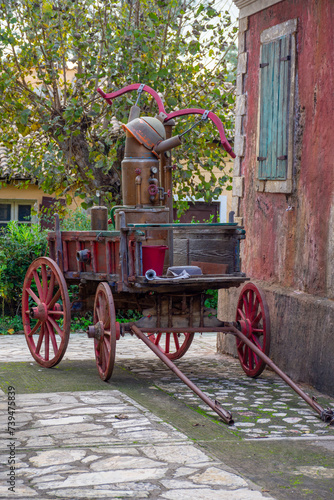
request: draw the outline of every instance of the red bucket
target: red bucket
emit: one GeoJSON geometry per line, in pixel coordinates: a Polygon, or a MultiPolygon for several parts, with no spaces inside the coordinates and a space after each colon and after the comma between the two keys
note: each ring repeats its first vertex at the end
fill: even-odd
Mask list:
{"type": "Polygon", "coordinates": [[[163,270],[165,255],[165,251],[169,248],[166,246],[159,245],[161,246],[142,246],[142,251],[143,275],[145,275],[146,271],[153,269],[156,273],[157,276],[161,276],[163,274],[163,270]]]}

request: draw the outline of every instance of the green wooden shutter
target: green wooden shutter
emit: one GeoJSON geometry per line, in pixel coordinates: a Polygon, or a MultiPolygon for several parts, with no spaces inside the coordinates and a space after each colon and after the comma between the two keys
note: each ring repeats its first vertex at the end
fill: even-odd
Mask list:
{"type": "Polygon", "coordinates": [[[260,124],[259,155],[258,159],[259,167],[259,179],[265,180],[274,179],[283,180],[287,178],[287,174],[289,111],[289,103],[291,79],[291,61],[290,57],[291,47],[291,35],[287,35],[272,42],[264,44],[262,47],[260,67],[261,83],[260,108],[260,124]]]}

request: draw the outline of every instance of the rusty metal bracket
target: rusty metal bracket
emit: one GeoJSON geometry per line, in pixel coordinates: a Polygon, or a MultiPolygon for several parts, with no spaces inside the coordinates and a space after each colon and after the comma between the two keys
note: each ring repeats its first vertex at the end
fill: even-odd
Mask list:
{"type": "Polygon", "coordinates": [[[205,110],[205,111],[202,116],[201,120],[204,121],[206,121],[208,118],[208,116],[210,112],[210,110],[205,110]]]}
{"type": "Polygon", "coordinates": [[[323,410],[323,411],[320,416],[321,416],[321,420],[322,420],[330,425],[334,425],[334,411],[328,408],[327,410],[323,410]]]}
{"type": "Polygon", "coordinates": [[[145,86],[145,84],[140,84],[139,89],[138,87],[137,94],[138,94],[137,97],[135,104],[135,106],[137,106],[141,97],[141,95],[145,86]]]}

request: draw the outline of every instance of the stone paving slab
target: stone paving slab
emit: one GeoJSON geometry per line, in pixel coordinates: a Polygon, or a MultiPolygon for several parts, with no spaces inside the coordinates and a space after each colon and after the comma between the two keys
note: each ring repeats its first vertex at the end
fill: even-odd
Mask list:
{"type": "MultiPolygon", "coordinates": [[[[210,457],[197,448],[187,437],[134,401],[118,391],[112,390],[107,392],[85,392],[46,394],[18,394],[16,400],[17,407],[16,430],[14,437],[2,432],[0,443],[0,458],[3,465],[0,475],[0,498],[55,498],[68,499],[130,498],[173,499],[188,498],[201,499],[259,500],[265,497],[242,477],[227,470],[222,463],[210,457]],[[15,492],[8,491],[8,442],[15,443],[15,492]]],[[[5,413],[7,408],[6,395],[2,395],[1,412],[5,413]]]]}

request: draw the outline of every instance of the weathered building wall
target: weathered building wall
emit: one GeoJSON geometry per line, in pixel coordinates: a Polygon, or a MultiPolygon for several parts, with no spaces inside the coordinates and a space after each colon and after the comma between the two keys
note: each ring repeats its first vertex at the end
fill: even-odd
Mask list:
{"type": "Polygon", "coordinates": [[[333,268],[328,261],[332,227],[330,223],[334,188],[334,143],[333,136],[334,114],[334,29],[334,2],[330,0],[315,1],[285,0],[262,12],[249,17],[246,44],[248,55],[248,68],[245,80],[245,91],[247,95],[247,121],[245,125],[246,146],[242,169],[245,185],[245,195],[241,202],[241,209],[247,231],[247,240],[244,247],[244,269],[253,277],[299,289],[311,294],[334,297],[334,287],[328,287],[327,275],[333,273],[333,268]],[[256,190],[256,143],[259,78],[260,34],[264,29],[297,17],[297,65],[294,144],[295,153],[294,170],[294,189],[291,195],[275,193],[261,193],[256,190]],[[294,209],[286,211],[289,206],[294,209]]]}
{"type": "MultiPolygon", "coordinates": [[[[334,333],[334,265],[334,139],[334,2],[330,0],[284,0],[268,8],[242,19],[240,23],[240,65],[238,94],[245,105],[237,131],[239,148],[235,186],[243,183],[243,191],[235,196],[232,205],[237,215],[246,228],[246,237],[242,252],[243,262],[242,269],[252,280],[261,280],[269,298],[273,332],[271,355],[276,362],[296,379],[312,383],[321,389],[320,372],[329,374],[334,352],[334,344],[328,341],[334,333]],[[297,18],[296,45],[295,102],[294,111],[292,193],[266,192],[260,189],[257,177],[257,161],[260,37],[263,30],[297,18]],[[292,339],[297,348],[290,355],[292,339]],[[296,356],[311,362],[296,362],[296,356]],[[312,310],[312,322],[308,312],[312,310]]],[[[236,303],[236,293],[227,296],[222,292],[220,303],[220,315],[225,319],[227,314],[231,315],[236,303]]],[[[221,349],[232,352],[234,341],[220,341],[221,349]]],[[[326,382],[324,388],[334,395],[334,381],[326,382]]]]}

